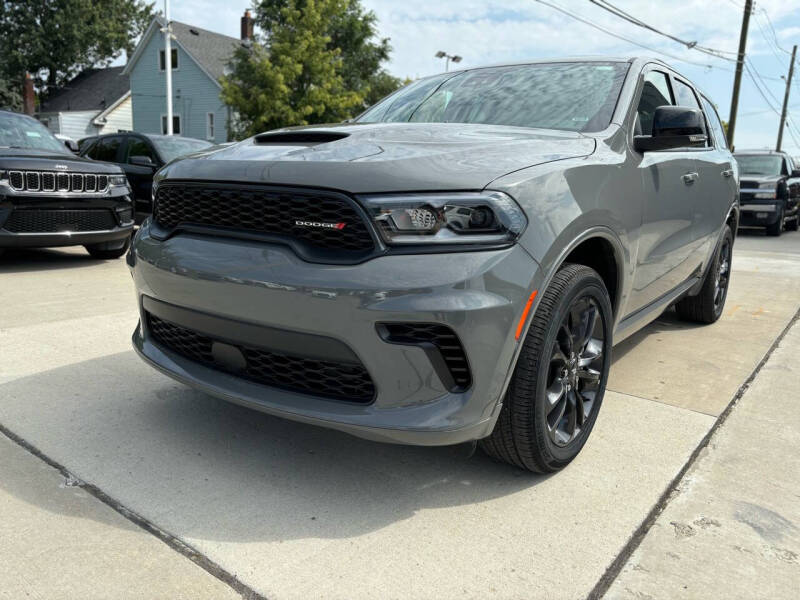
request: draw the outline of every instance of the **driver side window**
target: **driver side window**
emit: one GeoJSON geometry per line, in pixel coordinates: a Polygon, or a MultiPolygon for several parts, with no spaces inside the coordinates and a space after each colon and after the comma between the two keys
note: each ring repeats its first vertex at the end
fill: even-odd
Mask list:
{"type": "Polygon", "coordinates": [[[644,82],[637,110],[634,135],[652,135],[652,131],[653,119],[656,108],[666,105],[674,105],[673,96],[667,75],[659,71],[649,71],[644,78],[644,82]]]}

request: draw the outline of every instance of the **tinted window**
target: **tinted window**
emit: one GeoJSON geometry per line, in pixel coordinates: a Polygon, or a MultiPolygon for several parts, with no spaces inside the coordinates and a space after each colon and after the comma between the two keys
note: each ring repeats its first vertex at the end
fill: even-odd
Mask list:
{"type": "Polygon", "coordinates": [[[54,137],[52,133],[38,121],[28,116],[7,112],[0,112],[0,148],[16,148],[33,149],[66,154],[70,154],[63,142],[54,137]]]}
{"type": "Polygon", "coordinates": [[[652,135],[652,129],[654,114],[657,107],[673,104],[672,95],[666,74],[658,71],[650,71],[645,75],[642,91],[637,109],[637,122],[635,135],[652,135]]]}
{"type": "MultiPolygon", "coordinates": [[[[173,134],[180,135],[181,131],[180,115],[173,115],[173,134]]],[[[162,134],[167,135],[167,119],[166,115],[162,115],[161,120],[162,130],[162,134]]]]}
{"type": "Polygon", "coordinates": [[[114,137],[103,138],[99,139],[96,143],[87,154],[92,158],[100,161],[117,162],[117,153],[123,138],[120,136],[112,136],[114,137]]]}
{"type": "Polygon", "coordinates": [[[359,118],[359,122],[379,122],[471,123],[581,131],[599,131],[608,126],[628,67],[627,63],[588,62],[584,63],[546,63],[478,69],[432,78],[407,87],[384,100],[359,118]]]}
{"type": "Polygon", "coordinates": [[[680,80],[674,79],[675,88],[674,88],[677,106],[683,106],[695,108],[701,108],[692,89],[680,80]]]}
{"type": "Polygon", "coordinates": [[[143,156],[148,157],[155,163],[157,163],[157,159],[149,143],[142,139],[137,137],[130,137],[128,140],[125,161],[129,163],[132,156],[143,156]]]}
{"type": "Polygon", "coordinates": [[[716,147],[723,149],[727,148],[727,142],[723,126],[716,110],[709,100],[702,96],[702,100],[709,126],[712,132],[716,147]]]}

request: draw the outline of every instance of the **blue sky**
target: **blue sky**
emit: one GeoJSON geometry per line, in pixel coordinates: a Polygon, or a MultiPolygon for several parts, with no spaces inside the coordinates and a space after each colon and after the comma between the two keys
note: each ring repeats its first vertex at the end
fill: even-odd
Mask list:
{"type": "MultiPolygon", "coordinates": [[[[547,0],[591,22],[653,49],[647,50],[614,38],[534,0],[506,0],[499,2],[481,0],[361,0],[379,19],[380,35],[390,37],[394,49],[388,70],[397,76],[417,78],[444,70],[443,62],[433,56],[439,50],[463,56],[462,67],[530,58],[588,54],[643,55],[662,57],[706,91],[717,105],[723,119],[728,120],[734,63],[704,54],[617,18],[586,0],[547,0]]],[[[737,51],[744,0],[612,0],[613,4],[665,32],[700,45],[728,52],[737,51]]],[[[780,111],[786,83],[779,78],[787,74],[792,45],[800,42],[800,0],[759,0],[751,20],[747,49],[751,67],[761,78],[771,106],[780,111]]],[[[736,133],[736,148],[755,148],[775,146],[779,117],[759,93],[749,76],[744,74],[736,133]]],[[[252,3],[248,0],[171,0],[172,19],[238,37],[240,16],[252,3]]],[[[796,125],[795,136],[800,143],[800,73],[795,73],[788,113],[796,125]]],[[[784,149],[800,156],[800,147],[788,132],[784,133],[784,149]]]]}

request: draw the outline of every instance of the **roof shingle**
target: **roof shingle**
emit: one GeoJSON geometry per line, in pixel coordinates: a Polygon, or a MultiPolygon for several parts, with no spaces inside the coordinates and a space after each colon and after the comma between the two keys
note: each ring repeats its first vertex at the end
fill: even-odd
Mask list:
{"type": "Polygon", "coordinates": [[[56,91],[43,102],[40,108],[40,113],[75,111],[104,110],[130,91],[129,75],[123,75],[124,66],[98,69],[86,69],[71,80],[62,88],[56,91]]]}

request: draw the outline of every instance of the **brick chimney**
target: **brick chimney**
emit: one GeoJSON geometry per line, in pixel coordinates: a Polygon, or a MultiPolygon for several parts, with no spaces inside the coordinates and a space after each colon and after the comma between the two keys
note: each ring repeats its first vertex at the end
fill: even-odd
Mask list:
{"type": "Polygon", "coordinates": [[[23,102],[23,112],[28,115],[33,115],[35,111],[35,96],[33,84],[30,74],[26,72],[24,77],[22,94],[23,102]]]}
{"type": "Polygon", "coordinates": [[[254,30],[254,21],[249,10],[245,10],[244,14],[241,19],[241,41],[249,40],[253,40],[254,30]]]}

